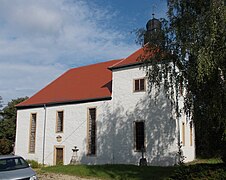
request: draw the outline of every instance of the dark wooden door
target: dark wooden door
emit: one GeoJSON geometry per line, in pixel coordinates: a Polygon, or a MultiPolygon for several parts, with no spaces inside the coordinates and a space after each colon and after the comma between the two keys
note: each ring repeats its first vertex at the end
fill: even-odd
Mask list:
{"type": "Polygon", "coordinates": [[[63,148],[56,148],[56,165],[63,165],[63,148]]]}

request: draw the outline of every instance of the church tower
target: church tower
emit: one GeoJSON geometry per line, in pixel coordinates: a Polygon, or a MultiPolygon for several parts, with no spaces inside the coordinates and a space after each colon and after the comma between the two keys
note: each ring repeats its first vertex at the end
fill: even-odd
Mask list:
{"type": "Polygon", "coordinates": [[[163,42],[164,44],[164,34],[162,30],[162,25],[159,19],[156,19],[154,16],[154,14],[152,14],[153,16],[153,18],[148,21],[146,25],[146,31],[144,35],[144,44],[145,44],[149,42],[150,44],[157,45],[157,46],[162,45],[163,42]]]}

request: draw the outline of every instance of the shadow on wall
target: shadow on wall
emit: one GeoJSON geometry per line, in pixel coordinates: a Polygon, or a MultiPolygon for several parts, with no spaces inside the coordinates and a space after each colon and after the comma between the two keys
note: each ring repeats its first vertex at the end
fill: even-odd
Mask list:
{"type": "Polygon", "coordinates": [[[97,151],[96,156],[88,156],[84,153],[81,158],[81,163],[88,164],[138,164],[139,160],[141,157],[141,152],[136,152],[134,148],[134,122],[136,121],[145,120],[145,138],[146,150],[145,155],[150,165],[159,165],[164,166],[177,164],[177,152],[178,150],[177,143],[176,120],[172,114],[172,108],[169,100],[160,94],[156,101],[151,97],[147,97],[139,100],[137,104],[133,108],[125,109],[125,106],[120,102],[115,105],[113,109],[108,105],[106,105],[102,120],[103,121],[97,121],[97,151]]]}

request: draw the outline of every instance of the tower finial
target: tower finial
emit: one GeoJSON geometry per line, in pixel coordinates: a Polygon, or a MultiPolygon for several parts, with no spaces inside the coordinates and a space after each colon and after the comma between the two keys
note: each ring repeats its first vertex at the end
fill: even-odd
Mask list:
{"type": "Polygon", "coordinates": [[[152,14],[154,20],[155,12],[156,4],[153,4],[152,7],[152,14]]]}

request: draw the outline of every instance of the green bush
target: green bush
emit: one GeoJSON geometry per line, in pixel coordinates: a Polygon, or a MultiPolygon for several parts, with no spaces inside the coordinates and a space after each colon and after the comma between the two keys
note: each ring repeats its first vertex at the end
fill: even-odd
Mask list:
{"type": "Polygon", "coordinates": [[[6,155],[12,153],[13,149],[11,141],[5,138],[1,139],[0,140],[0,155],[6,155]]]}
{"type": "Polygon", "coordinates": [[[31,164],[29,165],[33,168],[41,168],[42,166],[43,165],[34,160],[25,160],[29,163],[27,164],[31,164]]]}
{"type": "Polygon", "coordinates": [[[226,164],[226,152],[223,153],[221,158],[224,163],[226,164]]]}
{"type": "Polygon", "coordinates": [[[225,151],[226,147],[226,131],[225,129],[223,140],[221,151],[221,157],[222,161],[226,164],[226,149],[225,151]]]}
{"type": "Polygon", "coordinates": [[[169,179],[172,180],[196,180],[203,179],[207,180],[211,179],[226,179],[226,168],[225,164],[221,163],[217,164],[198,164],[186,166],[182,166],[175,171],[173,175],[171,175],[169,179]]]}

